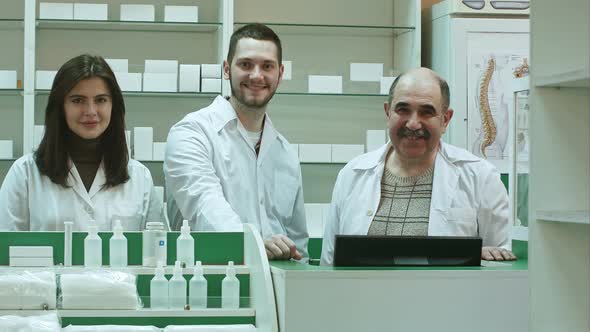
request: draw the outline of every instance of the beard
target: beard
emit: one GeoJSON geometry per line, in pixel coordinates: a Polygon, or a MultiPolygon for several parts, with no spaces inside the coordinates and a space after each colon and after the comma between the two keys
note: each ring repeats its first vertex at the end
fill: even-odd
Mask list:
{"type": "Polygon", "coordinates": [[[262,100],[258,101],[254,100],[255,101],[249,101],[245,99],[243,95],[239,89],[235,89],[233,82],[231,72],[229,75],[230,80],[231,96],[240,104],[250,109],[260,109],[265,107],[270,101],[274,95],[276,91],[276,89],[272,91],[267,97],[262,100]]]}

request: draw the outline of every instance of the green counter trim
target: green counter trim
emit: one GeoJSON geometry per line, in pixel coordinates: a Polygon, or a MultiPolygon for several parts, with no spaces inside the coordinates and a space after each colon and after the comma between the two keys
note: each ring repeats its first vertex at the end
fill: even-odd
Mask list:
{"type": "Polygon", "coordinates": [[[62,327],[65,327],[69,325],[105,325],[109,324],[114,325],[150,325],[163,328],[169,325],[193,325],[216,324],[251,324],[255,325],[255,317],[61,317],[62,327]]]}

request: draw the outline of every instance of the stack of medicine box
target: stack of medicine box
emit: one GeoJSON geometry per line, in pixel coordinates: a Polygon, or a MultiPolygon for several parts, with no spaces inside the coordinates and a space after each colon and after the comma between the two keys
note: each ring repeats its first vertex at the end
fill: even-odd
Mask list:
{"type": "Polygon", "coordinates": [[[210,93],[221,93],[221,64],[201,64],[201,92],[210,93]]]}

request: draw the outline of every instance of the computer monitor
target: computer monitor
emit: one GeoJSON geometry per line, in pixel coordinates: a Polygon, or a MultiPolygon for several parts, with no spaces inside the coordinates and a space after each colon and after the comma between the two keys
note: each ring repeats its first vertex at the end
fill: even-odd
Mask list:
{"type": "Polygon", "coordinates": [[[334,266],[361,267],[406,266],[480,266],[482,243],[482,239],[477,237],[418,236],[378,236],[356,235],[336,235],[334,253],[334,266]]]}

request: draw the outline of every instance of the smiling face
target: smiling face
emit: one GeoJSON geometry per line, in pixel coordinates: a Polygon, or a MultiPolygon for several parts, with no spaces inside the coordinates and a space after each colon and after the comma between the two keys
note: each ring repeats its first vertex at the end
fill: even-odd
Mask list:
{"type": "Polygon", "coordinates": [[[108,87],[104,80],[99,77],[93,77],[80,81],[66,96],[64,102],[64,109],[66,122],[70,130],[80,137],[86,139],[93,139],[97,138],[103,134],[107,128],[111,120],[112,104],[112,97],[108,87]]]}
{"type": "Polygon", "coordinates": [[[385,103],[385,110],[391,142],[399,158],[410,161],[423,161],[432,160],[436,154],[439,142],[446,129],[453,113],[452,109],[444,110],[440,84],[431,72],[422,69],[404,75],[397,84],[390,104],[385,103]]]}
{"type": "Polygon", "coordinates": [[[277,57],[277,47],[272,41],[260,40],[249,38],[243,38],[238,41],[232,63],[224,62],[224,77],[230,80],[232,95],[232,99],[243,107],[255,110],[265,108],[273,96],[282,78],[283,70],[283,66],[279,64],[277,57]]]}

